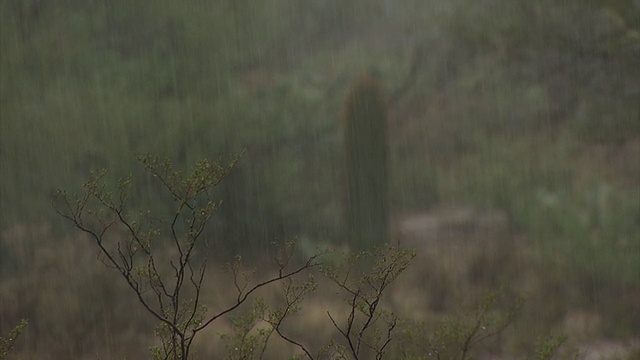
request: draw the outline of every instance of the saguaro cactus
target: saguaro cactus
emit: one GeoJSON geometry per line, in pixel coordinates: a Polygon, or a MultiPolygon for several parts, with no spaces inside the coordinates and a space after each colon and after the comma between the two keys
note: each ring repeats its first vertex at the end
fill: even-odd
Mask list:
{"type": "Polygon", "coordinates": [[[388,146],[387,123],[388,109],[386,97],[379,83],[372,74],[366,74],[357,81],[347,95],[342,114],[345,134],[346,162],[346,219],[347,235],[354,248],[358,250],[369,250],[372,246],[384,244],[388,239],[388,146]]]}

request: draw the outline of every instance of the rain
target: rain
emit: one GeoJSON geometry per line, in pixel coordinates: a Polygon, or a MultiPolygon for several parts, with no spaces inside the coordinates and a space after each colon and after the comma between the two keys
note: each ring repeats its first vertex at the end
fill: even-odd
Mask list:
{"type": "Polygon", "coordinates": [[[230,0],[202,1],[0,0],[0,359],[283,359],[296,357],[306,359],[640,359],[640,0],[551,1],[489,0],[230,0]]]}

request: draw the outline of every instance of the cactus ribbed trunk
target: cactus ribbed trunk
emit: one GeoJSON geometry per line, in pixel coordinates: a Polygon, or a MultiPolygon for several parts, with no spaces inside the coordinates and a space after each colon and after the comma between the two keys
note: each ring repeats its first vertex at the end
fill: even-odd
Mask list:
{"type": "Polygon", "coordinates": [[[381,245],[387,242],[388,230],[388,168],[387,101],[379,83],[372,75],[366,74],[358,80],[348,94],[345,102],[342,116],[345,129],[346,161],[346,222],[348,239],[356,250],[368,250],[375,246],[381,245]]]}

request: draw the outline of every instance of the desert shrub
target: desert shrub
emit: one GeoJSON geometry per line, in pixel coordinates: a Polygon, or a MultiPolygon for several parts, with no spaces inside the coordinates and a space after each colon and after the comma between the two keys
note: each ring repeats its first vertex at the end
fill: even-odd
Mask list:
{"type": "Polygon", "coordinates": [[[188,359],[191,355],[191,347],[196,335],[212,323],[242,305],[254,292],[272,283],[282,281],[316,265],[316,254],[301,265],[289,270],[293,252],[286,249],[276,255],[277,273],[266,280],[252,284],[250,278],[239,271],[239,254],[236,262],[229,264],[237,294],[235,301],[213,314],[208,314],[208,307],[200,302],[210,252],[215,250],[216,245],[202,236],[219,204],[214,198],[213,190],[227,175],[236,161],[226,166],[205,160],[198,163],[190,173],[184,175],[173,167],[170,161],[148,156],[140,156],[139,160],[147,171],[161,184],[163,189],[173,200],[173,211],[167,214],[145,211],[137,212],[129,208],[128,202],[133,183],[131,178],[120,179],[115,191],[108,190],[104,179],[106,171],[97,172],[85,182],[84,194],[72,195],[60,190],[54,197],[54,207],[57,213],[89,237],[98,249],[100,257],[105,264],[119,273],[147,313],[159,323],[154,332],[161,345],[151,347],[152,359],[188,359]],[[170,246],[169,259],[163,259],[157,249],[163,245],[170,246]]]}

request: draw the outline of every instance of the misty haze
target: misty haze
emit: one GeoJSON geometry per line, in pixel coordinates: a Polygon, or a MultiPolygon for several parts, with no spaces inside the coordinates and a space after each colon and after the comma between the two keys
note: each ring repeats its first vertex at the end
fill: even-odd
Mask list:
{"type": "Polygon", "coordinates": [[[0,359],[482,359],[639,359],[640,351],[640,2],[636,0],[307,0],[182,0],[0,0],[0,359]]]}

